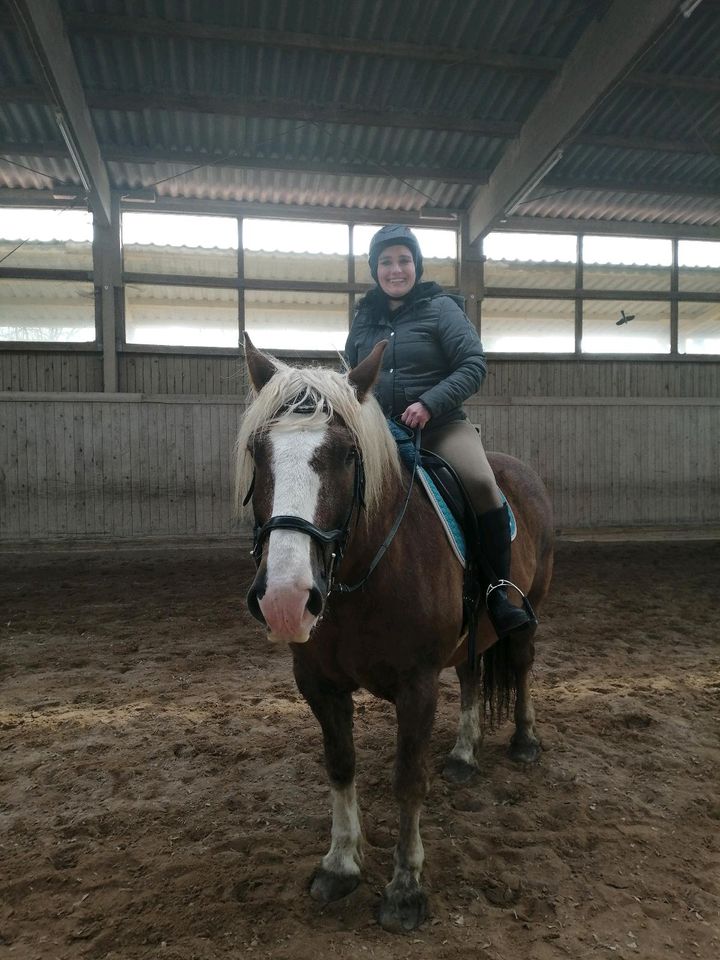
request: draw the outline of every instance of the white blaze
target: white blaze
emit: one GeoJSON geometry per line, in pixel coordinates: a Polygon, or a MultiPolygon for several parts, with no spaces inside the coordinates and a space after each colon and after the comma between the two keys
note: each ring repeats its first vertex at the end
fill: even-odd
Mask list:
{"type": "MultiPolygon", "coordinates": [[[[286,515],[297,516],[313,524],[320,490],[320,476],[310,467],[310,461],[325,437],[325,428],[306,431],[278,432],[271,434],[274,483],[274,496],[271,516],[286,515]]],[[[276,530],[270,534],[267,561],[267,584],[291,584],[309,589],[312,585],[310,554],[311,540],[308,535],[294,531],[276,530]]]]}
{"type": "MultiPolygon", "coordinates": [[[[259,603],[271,633],[278,638],[291,642],[305,642],[316,619],[305,608],[309,592],[313,585],[311,561],[311,539],[307,534],[290,530],[273,530],[269,536],[266,567],[267,590],[259,603]]],[[[324,440],[326,428],[287,432],[278,431],[271,434],[272,458],[274,481],[272,516],[290,515],[314,523],[320,491],[320,478],[310,465],[313,456],[324,440]]]]}

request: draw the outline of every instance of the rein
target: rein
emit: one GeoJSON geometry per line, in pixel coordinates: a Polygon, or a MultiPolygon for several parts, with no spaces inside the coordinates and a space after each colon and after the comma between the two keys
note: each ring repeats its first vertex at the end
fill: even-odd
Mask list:
{"type": "MultiPolygon", "coordinates": [[[[275,515],[262,525],[255,525],[252,554],[257,567],[260,563],[263,544],[273,530],[284,529],[303,533],[325,547],[332,545],[333,549],[325,574],[328,585],[328,596],[334,591],[343,594],[351,593],[363,587],[386,552],[395,536],[405,515],[412,492],[419,457],[421,430],[417,430],[414,439],[414,461],[407,493],[401,509],[385,539],[370,564],[368,571],[362,579],[351,585],[334,581],[335,570],[342,561],[349,537],[351,519],[357,507],[357,520],[364,505],[365,473],[360,451],[356,451],[356,463],[353,496],[349,509],[342,527],[331,530],[323,530],[303,518],[292,515],[275,515]]],[[[252,496],[255,484],[254,474],[243,504],[247,504],[252,496]]]]}
{"type": "Polygon", "coordinates": [[[404,517],[412,492],[419,458],[421,429],[418,429],[415,434],[414,443],[414,460],[407,492],[403,505],[393,524],[391,529],[371,563],[365,576],[359,581],[352,585],[337,583],[334,588],[339,592],[345,594],[351,593],[364,586],[367,581],[389,547],[397,532],[404,517]]]}

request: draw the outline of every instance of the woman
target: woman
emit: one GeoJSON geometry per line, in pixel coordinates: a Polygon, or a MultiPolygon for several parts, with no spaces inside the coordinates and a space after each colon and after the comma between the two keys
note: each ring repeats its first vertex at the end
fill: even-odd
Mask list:
{"type": "Polygon", "coordinates": [[[351,368],[364,359],[379,340],[389,340],[375,394],[387,417],[398,417],[408,428],[423,429],[422,446],[450,463],[461,479],[477,516],[484,554],[497,578],[487,600],[490,618],[499,638],[528,625],[528,613],[510,603],[504,583],[510,572],[510,532],[508,508],[501,497],[477,430],[468,422],[461,404],[478,390],[486,374],[485,358],[479,336],[457,301],[434,282],[421,282],[423,262],[419,245],[409,226],[389,225],[380,229],[371,239],[368,264],[376,285],[360,302],[346,343],[345,356],[351,368]]]}

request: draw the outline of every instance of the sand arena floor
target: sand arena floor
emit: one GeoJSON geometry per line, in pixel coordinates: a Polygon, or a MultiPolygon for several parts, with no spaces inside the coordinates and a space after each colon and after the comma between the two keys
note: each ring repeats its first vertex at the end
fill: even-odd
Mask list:
{"type": "MultiPolygon", "coordinates": [[[[487,734],[480,778],[459,788],[436,778],[427,802],[423,828],[431,919],[411,936],[394,938],[375,923],[374,907],[391,871],[396,813],[389,787],[394,753],[394,718],[391,706],[357,695],[358,788],[366,836],[365,881],[350,897],[322,910],[307,895],[308,878],[329,844],[330,816],[319,729],[295,689],[288,655],[271,647],[244,609],[243,594],[252,572],[246,549],[0,556],[0,957],[10,960],[285,958],[366,957],[469,960],[620,958],[717,960],[720,952],[720,543],[559,544],[552,592],[543,613],[534,680],[535,703],[545,752],[537,767],[516,767],[505,756],[510,724],[487,734]]],[[[433,762],[438,771],[454,740],[459,697],[454,672],[445,673],[433,744],[433,762]]]]}

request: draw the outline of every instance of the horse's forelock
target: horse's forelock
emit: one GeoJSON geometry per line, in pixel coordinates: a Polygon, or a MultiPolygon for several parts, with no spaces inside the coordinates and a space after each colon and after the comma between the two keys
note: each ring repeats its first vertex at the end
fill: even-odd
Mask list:
{"type": "Polygon", "coordinates": [[[293,368],[280,363],[276,373],[253,400],[244,416],[236,445],[236,483],[235,496],[237,513],[243,515],[242,501],[252,481],[253,463],[247,447],[252,435],[272,429],[292,430],[301,423],[305,426],[320,426],[329,423],[336,414],[343,420],[353,436],[363,460],[365,469],[365,499],[367,515],[371,516],[379,505],[386,479],[399,476],[400,466],[396,445],[388,429],[382,412],[374,397],[368,396],[361,404],[346,376],[335,371],[319,368],[293,368]]]}

